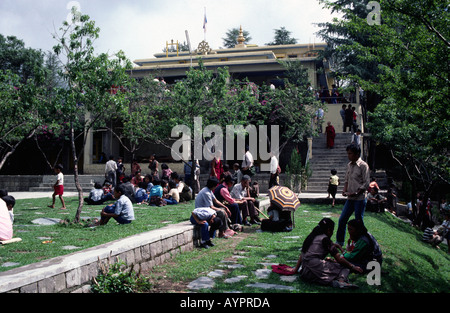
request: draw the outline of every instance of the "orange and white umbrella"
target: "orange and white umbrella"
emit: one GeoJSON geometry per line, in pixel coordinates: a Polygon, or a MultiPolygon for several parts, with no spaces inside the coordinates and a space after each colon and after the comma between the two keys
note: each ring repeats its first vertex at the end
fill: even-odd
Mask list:
{"type": "Polygon", "coordinates": [[[270,187],[269,191],[269,198],[272,204],[282,210],[294,211],[300,206],[300,202],[297,195],[293,191],[286,187],[282,186],[275,186],[271,188],[270,187]]]}

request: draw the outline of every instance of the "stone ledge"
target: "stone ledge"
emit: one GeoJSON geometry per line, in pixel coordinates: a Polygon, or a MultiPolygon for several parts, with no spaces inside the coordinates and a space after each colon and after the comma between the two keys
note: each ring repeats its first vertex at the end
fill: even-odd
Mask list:
{"type": "Polygon", "coordinates": [[[194,249],[194,227],[189,221],[170,225],[162,228],[111,242],[74,253],[28,265],[0,273],[0,293],[48,293],[89,292],[92,279],[99,274],[99,261],[106,262],[109,258],[113,263],[119,259],[129,266],[134,265],[136,270],[140,267],[147,270],[169,259],[175,254],[194,249]]]}

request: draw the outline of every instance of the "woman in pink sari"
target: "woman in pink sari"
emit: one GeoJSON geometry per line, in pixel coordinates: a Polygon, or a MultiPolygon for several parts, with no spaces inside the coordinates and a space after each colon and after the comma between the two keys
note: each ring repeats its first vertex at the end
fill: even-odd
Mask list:
{"type": "Polygon", "coordinates": [[[334,140],[336,135],[335,130],[335,129],[331,124],[331,122],[327,122],[327,126],[325,130],[326,134],[326,136],[327,148],[331,148],[330,149],[334,148],[334,140]]]}

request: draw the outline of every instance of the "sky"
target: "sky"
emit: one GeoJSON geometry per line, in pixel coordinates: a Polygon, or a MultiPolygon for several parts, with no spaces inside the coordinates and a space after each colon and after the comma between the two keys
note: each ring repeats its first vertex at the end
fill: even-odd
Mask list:
{"type": "Polygon", "coordinates": [[[70,17],[70,8],[75,5],[85,14],[89,15],[100,29],[100,36],[95,43],[95,52],[113,54],[121,50],[125,52],[126,57],[132,61],[154,57],[154,53],[161,53],[166,46],[166,42],[187,42],[185,30],[188,31],[192,49],[196,49],[199,43],[205,39],[213,50],[223,47],[223,38],[228,30],[242,26],[252,37],[250,44],[264,45],[274,40],[274,30],[283,27],[292,32],[290,36],[297,39],[298,43],[317,43],[322,41],[316,34],[319,29],[315,24],[332,20],[331,12],[316,0],[179,0],[158,1],[154,0],[80,0],[76,1],[58,0],[0,0],[0,33],[4,36],[15,36],[25,42],[26,47],[50,51],[56,43],[51,34],[60,33],[59,29],[64,21],[70,17]],[[207,20],[206,33],[203,28],[205,12],[207,20]]]}

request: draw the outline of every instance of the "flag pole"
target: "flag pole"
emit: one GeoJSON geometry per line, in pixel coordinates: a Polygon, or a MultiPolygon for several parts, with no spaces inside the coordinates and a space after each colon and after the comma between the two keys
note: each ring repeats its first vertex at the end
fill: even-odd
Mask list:
{"type": "Polygon", "coordinates": [[[206,26],[207,22],[206,11],[206,7],[204,7],[204,22],[203,26],[204,30],[204,41],[206,41],[206,26]]]}

